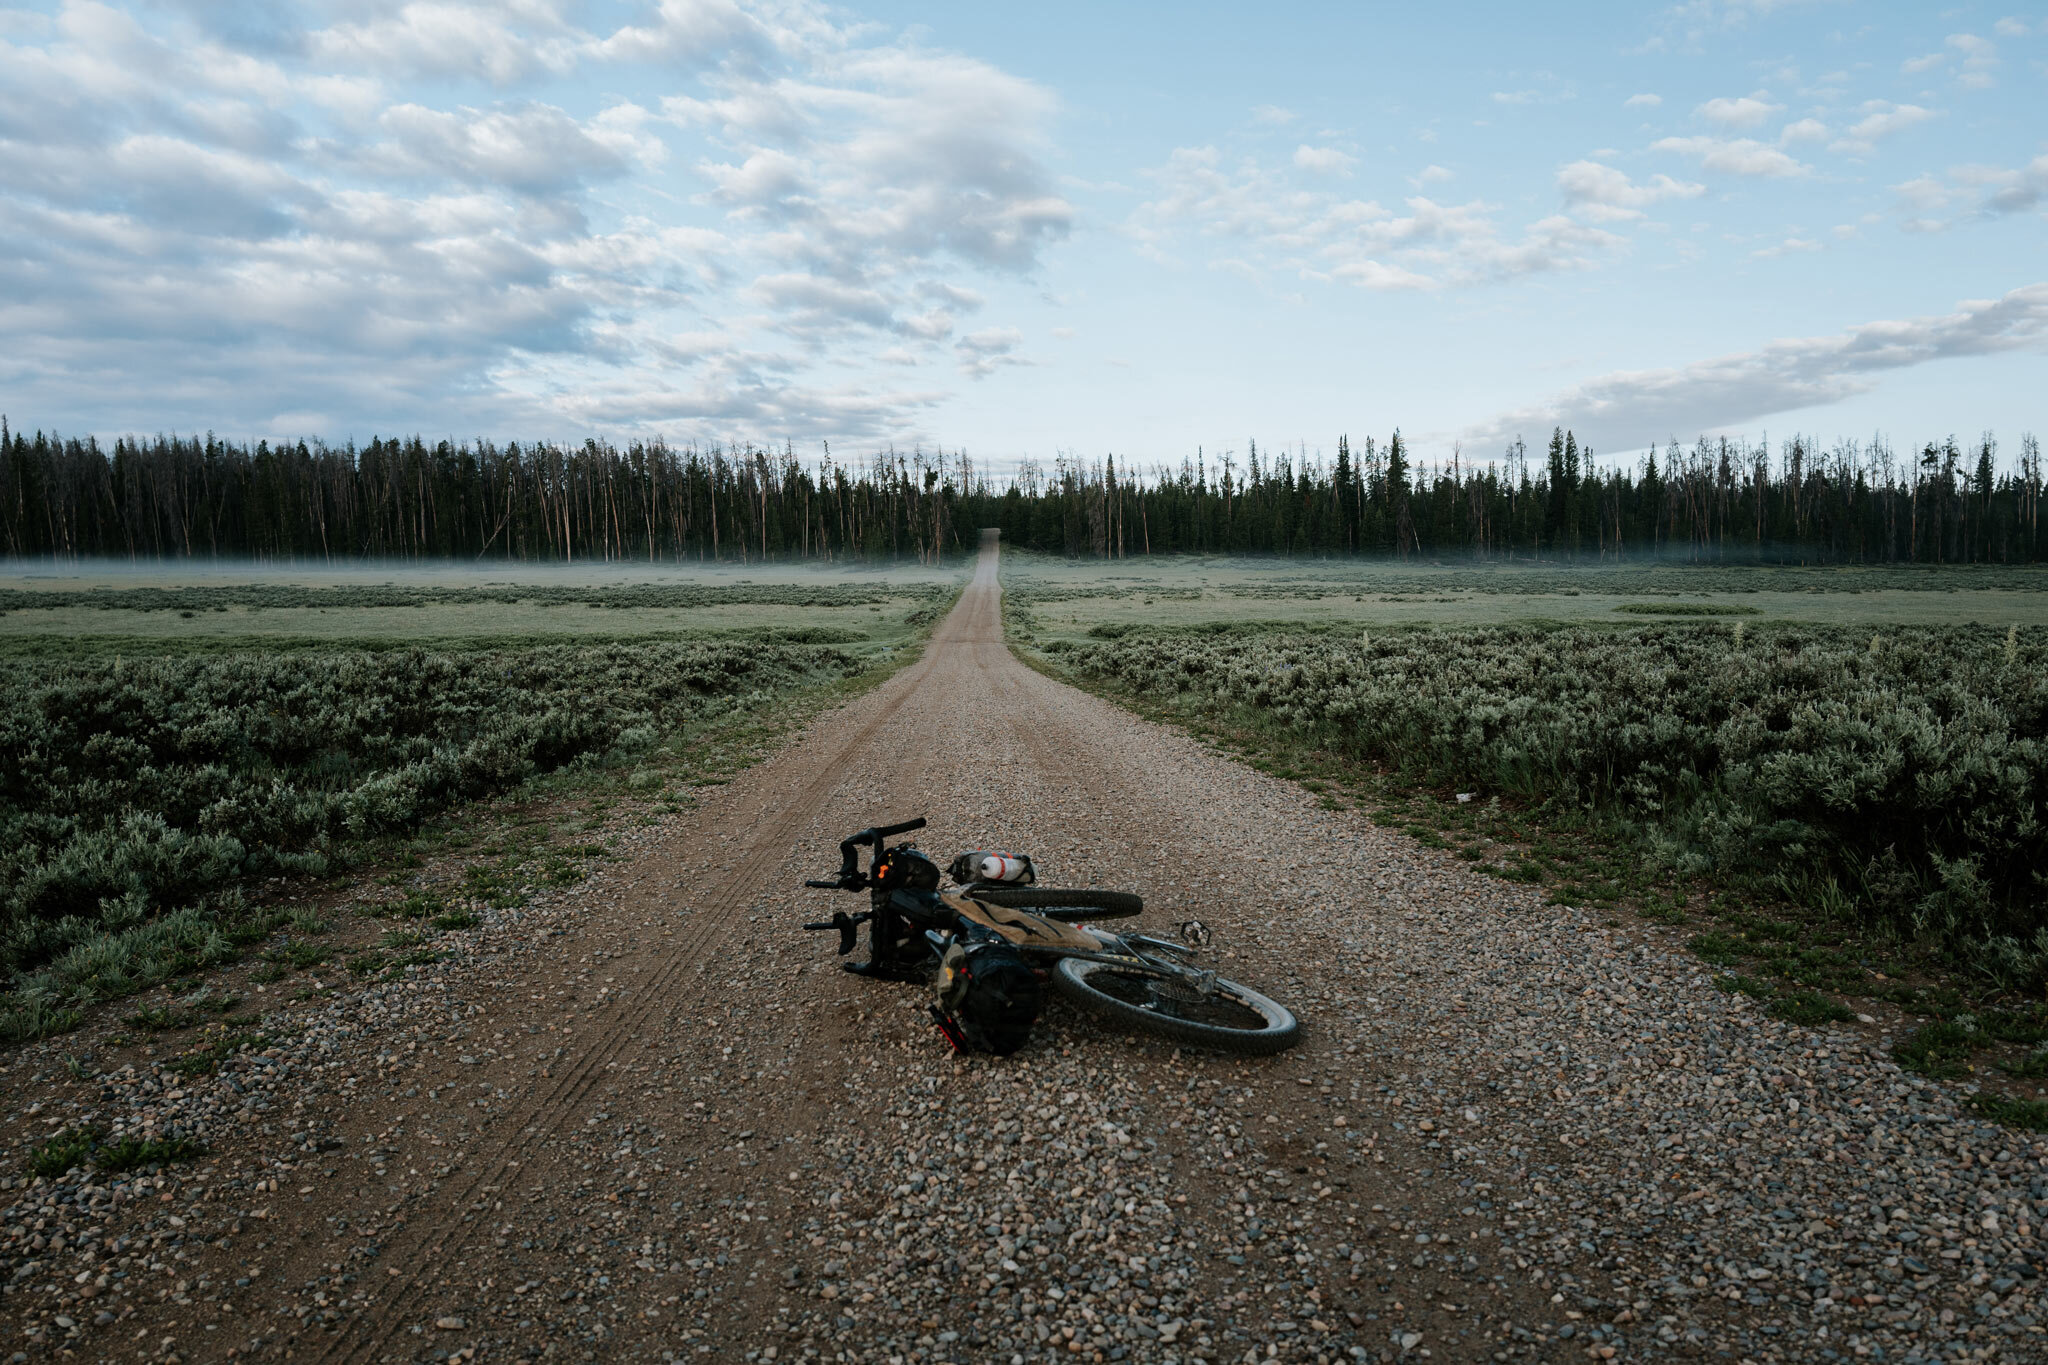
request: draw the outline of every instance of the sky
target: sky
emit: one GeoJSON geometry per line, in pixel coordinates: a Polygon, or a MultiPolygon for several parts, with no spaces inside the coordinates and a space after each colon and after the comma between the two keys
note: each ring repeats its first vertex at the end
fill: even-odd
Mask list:
{"type": "Polygon", "coordinates": [[[1399,428],[1422,456],[1486,459],[1563,424],[1603,453],[1707,435],[2001,439],[2048,424],[2048,4],[1912,5],[1846,0],[1689,0],[1673,5],[1075,3],[827,6],[804,0],[326,0],[0,3],[0,408],[15,426],[104,435],[209,430],[240,438],[619,439],[764,443],[856,455],[890,445],[967,450],[986,465],[1110,454],[1144,465],[1259,443],[1320,450],[1399,428]]]}

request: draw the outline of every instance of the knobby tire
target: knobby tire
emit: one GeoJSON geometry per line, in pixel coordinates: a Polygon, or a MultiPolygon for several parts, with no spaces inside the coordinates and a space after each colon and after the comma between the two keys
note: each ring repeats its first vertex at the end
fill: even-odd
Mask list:
{"type": "Polygon", "coordinates": [[[1183,1043],[1244,1055],[1269,1055],[1286,1049],[1299,1040],[1299,1020],[1286,1007],[1237,983],[1217,978],[1211,997],[1203,999],[1173,973],[1141,964],[1067,958],[1059,960],[1052,977],[1055,988],[1072,1000],[1136,1028],[1183,1043]]]}

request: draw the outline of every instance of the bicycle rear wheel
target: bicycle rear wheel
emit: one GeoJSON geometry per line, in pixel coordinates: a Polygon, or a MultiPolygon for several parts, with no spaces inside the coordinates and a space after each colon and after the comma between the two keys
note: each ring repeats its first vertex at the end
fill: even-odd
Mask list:
{"type": "Polygon", "coordinates": [[[1071,923],[1126,918],[1139,914],[1143,907],[1142,897],[1134,894],[1105,890],[982,886],[970,892],[973,898],[994,905],[1029,911],[1048,919],[1071,923]]]}
{"type": "Polygon", "coordinates": [[[1217,977],[1207,995],[1196,990],[1182,974],[1144,964],[1064,957],[1057,964],[1051,980],[1064,996],[1133,1026],[1180,1042],[1245,1055],[1267,1055],[1285,1050],[1299,1040],[1299,1021],[1286,1007],[1238,983],[1217,977]]]}

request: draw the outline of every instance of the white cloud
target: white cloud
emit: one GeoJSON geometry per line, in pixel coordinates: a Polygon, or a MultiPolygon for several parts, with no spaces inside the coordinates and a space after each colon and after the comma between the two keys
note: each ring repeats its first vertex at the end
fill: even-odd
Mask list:
{"type": "Polygon", "coordinates": [[[1336,278],[1369,290],[1380,291],[1428,291],[1438,287],[1438,282],[1429,276],[1374,259],[1344,263],[1331,272],[1336,278]]]}
{"type": "Polygon", "coordinates": [[[1991,72],[2000,64],[1995,43],[1976,35],[1964,33],[1949,36],[1945,41],[1947,45],[1963,55],[1963,69],[1958,76],[1959,83],[1969,88],[1988,88],[1996,82],[1991,72]]]}
{"type": "Polygon", "coordinates": [[[304,41],[312,61],[384,74],[468,77],[502,87],[549,71],[561,72],[573,64],[582,37],[564,21],[554,4],[532,3],[504,6],[418,0],[363,22],[339,24],[305,34],[304,41]]]}
{"type": "Polygon", "coordinates": [[[1936,52],[1907,60],[1901,64],[1902,73],[1913,75],[1924,74],[1939,67],[1948,61],[1948,54],[1936,52]]]}
{"type": "Polygon", "coordinates": [[[2013,170],[1967,168],[1957,174],[1965,183],[1989,190],[1982,207],[1990,213],[2003,214],[2029,211],[2041,206],[2048,197],[2048,154],[2036,157],[2024,167],[2013,170]]]}
{"type": "Polygon", "coordinates": [[[817,80],[781,80],[769,86],[725,73],[708,79],[716,92],[710,99],[670,99],[663,107],[680,124],[713,126],[738,155],[735,161],[706,163],[705,171],[733,216],[773,231],[773,248],[808,268],[859,275],[877,262],[948,256],[984,269],[1028,270],[1044,247],[1066,236],[1073,213],[1038,160],[1040,127],[1051,117],[1052,100],[1041,88],[972,59],[889,48],[835,54],[817,80]]]}
{"type": "Polygon", "coordinates": [[[1504,240],[1491,205],[1478,201],[1449,206],[1419,195],[1404,199],[1401,213],[1372,200],[1345,199],[1321,190],[1306,189],[1248,159],[1227,168],[1215,147],[1177,148],[1165,165],[1147,173],[1160,193],[1135,211],[1127,227],[1152,255],[1162,255],[1185,235],[1233,241],[1251,249],[1249,254],[1225,254],[1232,267],[1254,278],[1271,269],[1288,269],[1310,279],[1342,280],[1368,289],[1433,289],[1474,285],[1553,270],[1582,268],[1620,244],[1614,235],[1558,215],[1526,225],[1519,241],[1504,240]]]}
{"type": "Polygon", "coordinates": [[[753,297],[773,310],[779,326],[798,335],[816,337],[860,326],[881,330],[898,329],[894,301],[879,290],[808,274],[787,273],[761,276],[749,287],[753,297]]]}
{"type": "Polygon", "coordinates": [[[1662,105],[1663,101],[1662,96],[1652,93],[1640,93],[1631,96],[1624,101],[1624,108],[1654,108],[1662,105]]]}
{"type": "Polygon", "coordinates": [[[974,378],[984,378],[1002,366],[1030,363],[1013,354],[1023,341],[1022,333],[1014,328],[990,328],[961,337],[955,344],[961,370],[974,378]]]}
{"type": "Polygon", "coordinates": [[[1665,199],[1698,197],[1706,192],[1704,185],[1676,180],[1664,174],[1655,175],[1642,184],[1635,184],[1625,172],[1593,160],[1580,160],[1560,168],[1555,179],[1569,209],[1599,223],[1642,219],[1644,207],[1665,199]]]}
{"type": "Polygon", "coordinates": [[[1799,143],[1825,141],[1831,133],[1826,124],[1815,118],[1804,118],[1789,124],[1780,132],[1779,139],[1780,145],[1789,146],[1799,143]]]}
{"type": "Polygon", "coordinates": [[[1873,152],[1877,142],[1937,117],[1934,111],[1913,104],[1895,104],[1880,99],[1864,102],[1860,109],[1865,116],[1846,131],[1843,137],[1829,144],[1830,151],[1848,155],[1867,156],[1873,152]]]}
{"type": "Polygon", "coordinates": [[[1347,174],[1356,163],[1355,158],[1337,149],[1328,147],[1314,147],[1304,144],[1296,149],[1292,159],[1295,166],[1308,171],[1323,174],[1347,174]]]}
{"type": "Polygon", "coordinates": [[[660,0],[617,29],[588,29],[595,8],[565,0],[417,0],[344,6],[166,4],[128,12],[74,0],[49,25],[0,40],[0,321],[16,343],[0,366],[0,388],[42,413],[89,412],[95,424],[258,429],[273,414],[342,414],[386,427],[664,427],[670,434],[861,437],[909,433],[944,390],[907,389],[872,368],[908,357],[961,359],[973,375],[1017,360],[999,322],[959,340],[962,319],[984,306],[974,276],[1031,274],[1074,216],[1044,164],[1054,100],[1044,89],[981,61],[877,38],[808,0],[743,8],[729,0],[660,0]],[[592,89],[616,88],[653,63],[669,96],[658,110],[619,100],[592,112],[592,89]]]}
{"type": "MultiPolygon", "coordinates": [[[[600,60],[652,62],[673,69],[704,68],[737,55],[758,60],[775,48],[802,41],[799,32],[775,33],[731,0],[660,0],[648,22],[623,26],[608,36],[590,43],[587,51],[600,60]]],[[[795,10],[785,17],[800,28],[818,28],[818,17],[795,10]]]]}
{"type": "Polygon", "coordinates": [[[1904,226],[1913,231],[1934,231],[1947,225],[1934,215],[1944,213],[1957,198],[1957,192],[1934,176],[1922,175],[1893,187],[1904,211],[1904,226]]]}
{"type": "Polygon", "coordinates": [[[1704,169],[1729,174],[1770,178],[1786,178],[1806,175],[1812,169],[1783,151],[1751,139],[1724,139],[1706,136],[1664,138],[1652,144],[1652,150],[1675,152],[1698,159],[1704,169]]]}
{"type": "Polygon", "coordinates": [[[2016,38],[2030,36],[2033,30],[2025,20],[2015,17],[2003,17],[1994,24],[1994,30],[2002,36],[2016,38]]]}
{"type": "Polygon", "coordinates": [[[1782,110],[1783,106],[1770,102],[1760,95],[1735,98],[1721,97],[1709,100],[1697,107],[1694,113],[1722,127],[1743,130],[1755,129],[1782,110]]]}
{"type": "Polygon", "coordinates": [[[1503,414],[1467,436],[1474,441],[1494,442],[1570,424],[1582,437],[1610,448],[1725,429],[1781,413],[1826,405],[1872,390],[1884,374],[1942,360],[2045,348],[2048,343],[2048,283],[2017,288],[1998,300],[1968,300],[1946,315],[1869,323],[1832,335],[1775,341],[1753,350],[1666,369],[1615,372],[1582,382],[1543,403],[1503,414]]]}
{"type": "Polygon", "coordinates": [[[386,108],[377,124],[390,140],[363,148],[356,158],[362,168],[382,175],[505,187],[526,196],[568,192],[583,184],[622,175],[633,163],[656,164],[666,151],[658,140],[636,134],[619,119],[609,125],[581,123],[556,107],[538,104],[485,110],[469,108],[438,110],[407,102],[386,108]]]}
{"type": "Polygon", "coordinates": [[[1411,178],[1411,183],[1418,186],[1448,182],[1455,178],[1455,172],[1441,165],[1431,164],[1423,169],[1411,178]]]}
{"type": "Polygon", "coordinates": [[[1936,231],[1951,226],[1955,219],[1945,216],[1961,208],[1982,218],[2036,211],[2048,202],[2048,154],[2041,154],[2021,167],[2013,168],[1971,164],[1950,168],[1945,179],[1925,174],[1893,187],[1900,200],[1903,226],[1916,231],[1936,231]]]}
{"type": "Polygon", "coordinates": [[[1253,108],[1252,117],[1254,123],[1267,126],[1280,126],[1292,122],[1297,116],[1293,111],[1274,105],[1260,105],[1253,108]]]}
{"type": "Polygon", "coordinates": [[[1824,248],[1818,241],[1792,236],[1774,245],[1757,250],[1751,253],[1753,259],[1774,259],[1790,255],[1817,252],[1824,248]]]}

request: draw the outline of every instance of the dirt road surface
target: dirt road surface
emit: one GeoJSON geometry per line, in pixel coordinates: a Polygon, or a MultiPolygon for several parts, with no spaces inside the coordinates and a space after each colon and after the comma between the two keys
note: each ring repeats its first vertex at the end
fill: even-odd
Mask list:
{"type": "Polygon", "coordinates": [[[576,891],[492,919],[446,967],[311,1005],[295,1040],[192,1080],[145,1067],[73,1082],[48,1043],[14,1057],[6,1087],[16,1134],[80,1121],[201,1131],[214,1155],[149,1176],[8,1180],[6,1307],[12,1360],[1102,1361],[2043,1359],[2037,1236],[2047,1150],[2027,1137],[1960,1116],[1945,1091],[1896,1071],[1868,1031],[1827,1034],[1780,1023],[1713,987],[1698,960],[1465,865],[1024,667],[1004,648],[994,548],[920,660],[683,815],[650,830],[576,891]],[[1139,890],[1155,927],[1197,913],[1216,930],[1218,966],[1299,1010],[1306,1038],[1293,1052],[1256,1062],[1176,1052],[1055,1004],[1018,1057],[955,1058],[923,1013],[924,990],[843,975],[826,936],[795,931],[835,902],[799,884],[833,869],[836,841],[855,828],[922,814],[939,861],[968,846],[1032,852],[1047,883],[1139,890]]]}

